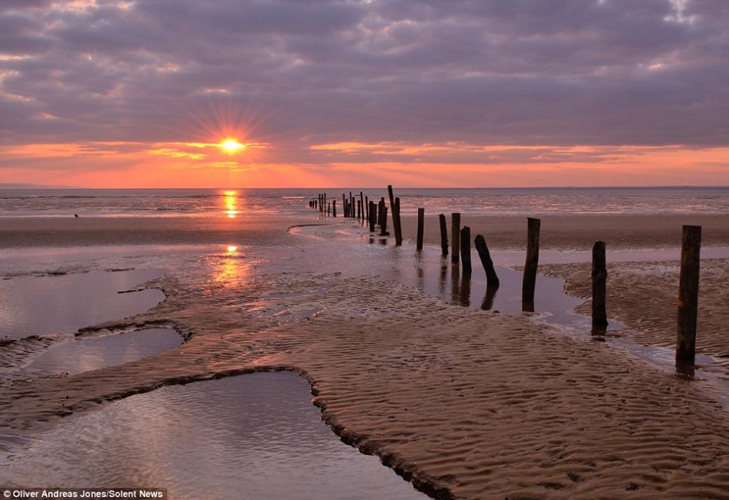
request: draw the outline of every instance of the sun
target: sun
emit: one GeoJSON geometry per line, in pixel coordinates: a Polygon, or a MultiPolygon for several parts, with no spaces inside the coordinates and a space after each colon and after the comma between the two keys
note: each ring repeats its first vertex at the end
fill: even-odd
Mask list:
{"type": "Polygon", "coordinates": [[[243,149],[245,149],[245,145],[241,143],[234,139],[228,138],[221,142],[218,146],[225,152],[229,154],[233,154],[243,149]]]}

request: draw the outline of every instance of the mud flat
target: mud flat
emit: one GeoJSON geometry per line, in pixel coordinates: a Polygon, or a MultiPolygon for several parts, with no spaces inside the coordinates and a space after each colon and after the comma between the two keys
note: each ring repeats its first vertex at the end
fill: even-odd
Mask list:
{"type": "MultiPolygon", "coordinates": [[[[437,498],[729,498],[729,426],[726,407],[698,382],[652,367],[616,345],[561,335],[558,327],[534,321],[528,314],[509,315],[452,305],[401,284],[369,276],[350,276],[330,264],[317,272],[299,265],[294,257],[284,264],[261,265],[256,256],[217,256],[205,266],[189,266],[156,279],[152,284],[165,292],[167,300],[148,312],[122,322],[111,322],[99,328],[123,328],[132,323],[166,322],[191,337],[184,345],[160,355],[54,381],[19,384],[0,394],[0,432],[20,435],[58,426],[64,415],[78,414],[104,403],[164,386],[260,371],[293,370],[307,377],[326,421],[346,441],[377,456],[424,491],[437,498]]],[[[705,289],[704,301],[723,298],[719,285],[705,289]]],[[[629,289],[647,273],[632,273],[621,286],[629,289]]],[[[316,244],[296,243],[302,253],[316,252],[316,244]]],[[[564,248],[581,248],[579,241],[564,248]]],[[[268,242],[288,239],[279,235],[268,242]]]]}

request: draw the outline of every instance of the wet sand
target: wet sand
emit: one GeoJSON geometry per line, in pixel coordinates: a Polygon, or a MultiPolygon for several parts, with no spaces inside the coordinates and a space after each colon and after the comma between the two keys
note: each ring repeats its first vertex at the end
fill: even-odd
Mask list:
{"type": "MultiPolygon", "coordinates": [[[[438,498],[729,498],[729,423],[726,409],[700,384],[646,364],[615,345],[561,336],[557,328],[533,322],[527,315],[505,315],[450,305],[414,289],[368,277],[344,277],[327,268],[326,272],[273,272],[254,278],[244,259],[239,270],[217,278],[202,269],[190,268],[161,277],[150,285],[164,290],[168,299],[150,311],[130,319],[99,326],[113,330],[166,322],[191,339],[184,345],[152,357],[54,381],[20,382],[0,393],[0,430],[7,432],[53,424],[59,416],[95,407],[97,403],[153,390],[159,386],[254,371],[289,369],[304,374],[311,382],[326,419],[343,439],[375,455],[438,498]]],[[[664,246],[674,239],[673,233],[654,238],[650,227],[681,227],[681,217],[664,221],[623,219],[611,226],[596,228],[593,218],[577,218],[560,226],[573,240],[553,239],[551,244],[559,248],[582,248],[598,230],[603,239],[640,227],[623,240],[625,245],[664,246]]],[[[627,263],[610,270],[611,307],[629,314],[638,298],[665,288],[672,278],[649,280],[627,263]]],[[[727,268],[725,259],[704,266],[711,277],[700,302],[726,304],[726,294],[720,284],[727,268]]],[[[550,266],[549,273],[567,276],[577,295],[584,271],[579,265],[550,266]]],[[[640,331],[674,330],[660,311],[635,324],[640,331]]],[[[713,244],[725,244],[721,218],[701,219],[713,244]]],[[[262,245],[291,240],[273,227],[250,235],[262,245]]],[[[703,327],[720,330],[727,320],[719,305],[701,319],[703,327]]],[[[522,222],[504,221],[503,247],[524,239],[517,226],[522,222]]],[[[6,233],[6,220],[0,226],[7,247],[26,240],[6,233]]],[[[129,242],[119,229],[117,242],[129,242]]],[[[68,239],[69,230],[58,229],[68,239]]]]}
{"type": "MultiPolygon", "coordinates": [[[[0,248],[50,246],[145,244],[225,244],[239,239],[243,233],[247,240],[261,244],[293,244],[297,241],[284,231],[292,225],[317,223],[317,218],[274,217],[200,218],[93,218],[65,219],[0,219],[0,248]]],[[[553,216],[541,218],[541,248],[570,249],[589,249],[596,240],[604,240],[610,248],[655,248],[680,245],[682,225],[701,225],[703,229],[703,246],[729,246],[729,216],[722,215],[680,216],[553,216]]],[[[471,227],[471,235],[482,234],[491,248],[523,249],[526,241],[526,217],[474,217],[462,216],[461,224],[471,227]]],[[[425,239],[428,244],[440,245],[439,223],[437,216],[430,215],[426,217],[425,239]]],[[[415,241],[417,222],[415,217],[403,217],[403,237],[415,241]]],[[[322,223],[342,223],[344,219],[321,219],[322,223]]],[[[447,215],[449,235],[451,230],[449,213],[447,215]]]]}
{"type": "MultiPolygon", "coordinates": [[[[609,249],[659,248],[680,246],[683,225],[702,225],[702,244],[706,246],[729,246],[729,215],[697,215],[693,216],[673,215],[669,216],[550,216],[541,218],[540,248],[582,250],[591,249],[595,241],[605,241],[609,249]]],[[[470,227],[472,236],[482,233],[489,247],[503,249],[524,249],[526,245],[527,222],[525,217],[477,217],[461,216],[461,225],[470,227]]],[[[438,216],[426,216],[424,239],[428,243],[440,246],[440,229],[438,216]]],[[[415,241],[417,228],[417,218],[404,216],[402,223],[403,237],[415,241]]],[[[450,239],[451,227],[450,214],[445,214],[450,239]]]]}

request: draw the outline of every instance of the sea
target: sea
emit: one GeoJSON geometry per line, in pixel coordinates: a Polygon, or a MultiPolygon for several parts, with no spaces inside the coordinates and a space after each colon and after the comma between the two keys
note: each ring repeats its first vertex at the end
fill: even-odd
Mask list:
{"type": "MultiPolygon", "coordinates": [[[[210,189],[0,189],[0,218],[47,218],[86,217],[184,217],[293,216],[309,214],[308,202],[325,192],[329,201],[337,201],[337,209],[341,210],[342,197],[357,196],[361,193],[371,200],[388,199],[387,187],[377,188],[293,188],[271,189],[232,188],[210,189]]],[[[394,188],[394,194],[400,198],[402,215],[415,215],[418,208],[424,208],[427,214],[458,212],[474,216],[613,215],[729,214],[729,186],[723,187],[672,187],[538,188],[394,188]]]]}

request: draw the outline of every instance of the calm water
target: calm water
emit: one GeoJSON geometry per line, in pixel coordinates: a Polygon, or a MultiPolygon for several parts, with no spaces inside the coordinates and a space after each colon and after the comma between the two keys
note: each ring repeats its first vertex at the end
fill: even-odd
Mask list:
{"type": "MultiPolygon", "coordinates": [[[[300,215],[309,213],[307,202],[323,192],[327,192],[328,199],[337,200],[341,211],[342,193],[359,194],[361,189],[162,189],[144,190],[36,189],[0,190],[0,218],[27,217],[73,217],[74,213],[82,217],[148,217],[211,216],[234,217],[241,215],[271,216],[276,215],[300,215]]],[[[396,189],[394,194],[401,198],[402,213],[406,215],[415,214],[418,207],[426,208],[426,213],[451,212],[457,211],[467,215],[521,216],[525,215],[592,214],[729,214],[729,187],[712,188],[498,188],[396,189]]],[[[371,199],[387,198],[387,188],[361,190],[371,199]]]]}
{"type": "Polygon", "coordinates": [[[7,453],[0,453],[0,483],[39,487],[149,487],[168,488],[169,498],[177,500],[248,499],[344,499],[361,500],[374,499],[413,500],[427,498],[372,456],[367,456],[340,441],[320,418],[319,410],[311,404],[308,382],[292,373],[260,373],[179,386],[166,387],[109,404],[96,411],[72,416],[53,429],[14,444],[8,440],[7,453]]]}
{"type": "Polygon", "coordinates": [[[164,269],[139,269],[111,272],[95,272],[56,276],[24,277],[0,281],[0,338],[19,339],[31,335],[70,334],[81,328],[114,319],[120,319],[149,309],[164,299],[164,294],[159,290],[147,289],[130,293],[118,293],[137,287],[140,283],[162,276],[164,269]]]}

